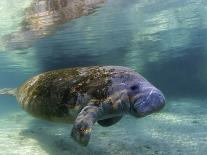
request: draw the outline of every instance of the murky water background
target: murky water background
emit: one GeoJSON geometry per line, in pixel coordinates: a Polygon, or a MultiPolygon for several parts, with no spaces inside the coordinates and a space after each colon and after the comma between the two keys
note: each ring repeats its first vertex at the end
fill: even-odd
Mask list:
{"type": "Polygon", "coordinates": [[[26,155],[30,154],[34,155],[81,154],[129,154],[135,154],[146,155],[150,154],[191,155],[205,155],[207,150],[207,103],[206,93],[207,89],[207,63],[207,42],[207,1],[203,0],[115,0],[109,0],[101,4],[88,15],[72,20],[66,20],[51,27],[41,28],[41,35],[36,35],[39,31],[22,30],[22,22],[25,18],[25,9],[31,5],[31,0],[0,0],[0,88],[11,87],[17,87],[24,81],[38,73],[54,69],[77,66],[104,65],[119,65],[134,68],[165,93],[167,104],[162,112],[140,119],[136,119],[128,116],[112,127],[105,128],[95,125],[91,141],[88,147],[84,148],[76,144],[70,137],[70,132],[72,125],[66,125],[43,122],[32,117],[21,110],[14,97],[0,96],[0,155],[26,155]]]}

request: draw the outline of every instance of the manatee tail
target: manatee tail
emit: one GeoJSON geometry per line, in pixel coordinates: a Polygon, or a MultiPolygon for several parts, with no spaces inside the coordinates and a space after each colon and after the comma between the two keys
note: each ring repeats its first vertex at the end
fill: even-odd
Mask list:
{"type": "Polygon", "coordinates": [[[12,96],[16,96],[17,88],[2,88],[4,89],[0,89],[0,95],[7,95],[12,96]]]}

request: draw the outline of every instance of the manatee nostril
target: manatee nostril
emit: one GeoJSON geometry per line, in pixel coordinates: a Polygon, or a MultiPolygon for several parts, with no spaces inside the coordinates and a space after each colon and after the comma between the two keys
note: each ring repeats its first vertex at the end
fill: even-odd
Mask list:
{"type": "Polygon", "coordinates": [[[154,92],[150,94],[147,98],[147,99],[142,101],[143,108],[146,109],[148,109],[146,110],[152,112],[160,110],[164,107],[165,103],[165,99],[163,95],[162,94],[157,92],[154,92]]]}
{"type": "Polygon", "coordinates": [[[162,109],[164,107],[165,103],[165,99],[163,95],[159,93],[157,95],[155,92],[153,99],[154,97],[153,102],[154,102],[153,107],[158,110],[162,109]]]}
{"type": "Polygon", "coordinates": [[[136,99],[133,106],[134,110],[133,112],[132,110],[132,114],[137,117],[143,117],[150,114],[154,112],[156,112],[160,110],[164,107],[165,103],[165,99],[163,94],[159,91],[150,91],[150,92],[143,96],[140,96],[142,97],[136,99]]]}

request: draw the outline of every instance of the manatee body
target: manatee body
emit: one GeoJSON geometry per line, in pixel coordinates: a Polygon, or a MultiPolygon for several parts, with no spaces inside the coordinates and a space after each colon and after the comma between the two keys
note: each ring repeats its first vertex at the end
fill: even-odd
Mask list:
{"type": "Polygon", "coordinates": [[[120,120],[124,114],[130,114],[136,117],[142,117],[162,109],[165,103],[164,97],[161,91],[156,88],[139,74],[128,68],[117,66],[93,66],[95,67],[72,68],[50,71],[36,76],[30,79],[17,89],[16,96],[17,100],[26,111],[36,117],[51,121],[69,123],[74,123],[74,124],[71,134],[74,139],[79,143],[85,146],[89,143],[90,135],[94,123],[97,122],[102,126],[109,126],[114,124],[120,120]]]}

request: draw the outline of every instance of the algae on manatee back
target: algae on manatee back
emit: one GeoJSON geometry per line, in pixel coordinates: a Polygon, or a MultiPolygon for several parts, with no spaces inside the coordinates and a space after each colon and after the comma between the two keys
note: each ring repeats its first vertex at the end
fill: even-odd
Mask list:
{"type": "Polygon", "coordinates": [[[63,69],[43,73],[36,76],[27,81],[17,89],[16,96],[17,99],[23,108],[29,113],[36,117],[51,121],[69,123],[74,123],[71,135],[79,144],[86,146],[89,142],[92,129],[95,122],[104,127],[110,126],[120,121],[124,114],[129,114],[136,117],[142,117],[161,110],[165,104],[165,99],[161,91],[156,88],[139,74],[133,70],[125,67],[117,66],[93,66],[91,67],[82,67],[63,69]]]}

